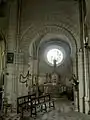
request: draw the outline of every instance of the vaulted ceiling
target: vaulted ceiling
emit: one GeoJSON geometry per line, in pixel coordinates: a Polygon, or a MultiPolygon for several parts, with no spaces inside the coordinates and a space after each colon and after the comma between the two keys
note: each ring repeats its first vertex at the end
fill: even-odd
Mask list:
{"type": "MultiPolygon", "coordinates": [[[[3,28],[4,29],[7,25],[8,24],[8,19],[7,19],[9,15],[8,13],[9,13],[8,4],[10,2],[13,3],[13,1],[16,1],[16,0],[0,0],[0,28],[3,28]]],[[[86,0],[86,8],[87,8],[87,19],[86,20],[87,20],[88,30],[90,30],[90,0],[86,0]]],[[[78,0],[52,0],[52,3],[53,1],[57,1],[57,2],[65,2],[66,3],[67,2],[68,3],[72,2],[72,1],[78,1],[78,0]]],[[[65,15],[65,13],[70,15],[70,11],[67,11],[67,9],[66,9],[64,14],[65,15]],[[69,13],[68,13],[69,12],[69,13]]],[[[24,0],[27,4],[28,0],[26,1],[26,0],[24,0]]],[[[71,14],[71,18],[70,19],[72,18],[72,14],[71,14]]],[[[30,0],[32,4],[32,0],[30,0]]],[[[70,9],[72,6],[70,5],[70,9]]],[[[69,10],[69,6],[67,6],[69,10]]],[[[38,0],[39,2],[40,0],[38,0]]],[[[38,2],[36,2],[38,4],[38,2]]],[[[36,1],[36,0],[33,0],[36,1]]],[[[72,13],[72,11],[71,12],[72,13]]],[[[43,1],[43,0],[42,1],[43,1]]],[[[64,5],[64,4],[63,4],[64,5]]],[[[51,6],[51,5],[50,6],[51,6]]],[[[33,6],[34,7],[34,6],[33,6]]],[[[63,7],[63,6],[62,7],[63,7]]],[[[74,13],[73,13],[74,14],[74,13]]],[[[67,17],[68,17],[68,16],[67,17]]],[[[69,21],[70,22],[70,21],[69,21]]],[[[71,24],[71,23],[70,23],[71,24]]]]}
{"type": "MultiPolygon", "coordinates": [[[[90,31],[90,0],[86,0],[87,12],[87,23],[89,31],[90,31]]],[[[90,34],[90,33],[89,32],[89,34],[90,34]]]]}

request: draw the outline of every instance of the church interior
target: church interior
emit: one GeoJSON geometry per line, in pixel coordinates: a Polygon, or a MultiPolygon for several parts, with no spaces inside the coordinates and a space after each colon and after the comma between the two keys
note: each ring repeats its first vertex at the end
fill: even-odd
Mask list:
{"type": "Polygon", "coordinates": [[[90,7],[90,0],[0,0],[0,120],[54,120],[90,120],[90,39],[89,41],[90,33],[90,7]]]}

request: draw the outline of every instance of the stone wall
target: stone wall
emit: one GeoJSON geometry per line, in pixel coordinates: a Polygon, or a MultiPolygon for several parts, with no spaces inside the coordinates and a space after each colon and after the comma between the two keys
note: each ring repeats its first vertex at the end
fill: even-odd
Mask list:
{"type": "MultiPolygon", "coordinates": [[[[14,63],[12,64],[7,64],[7,71],[9,74],[6,81],[7,81],[6,92],[9,99],[9,102],[15,103],[16,97],[19,96],[26,94],[28,90],[25,85],[20,83],[19,80],[19,76],[21,72],[25,75],[28,68],[28,63],[31,61],[33,63],[32,69],[33,68],[32,72],[37,73],[37,60],[32,61],[33,60],[29,59],[29,55],[32,55],[32,46],[35,41],[39,41],[48,33],[59,35],[63,34],[63,39],[66,38],[65,40],[67,40],[69,44],[72,48],[72,54],[71,58],[73,63],[73,70],[74,72],[77,76],[80,82],[80,103],[81,113],[82,111],[82,99],[83,95],[82,88],[83,90],[82,84],[83,86],[82,79],[82,64],[81,58],[82,55],[78,53],[79,51],[80,45],[79,34],[80,36],[79,27],[79,14],[78,5],[77,1],[70,1],[66,2],[66,1],[49,0],[41,1],[43,0],[38,0],[38,2],[35,0],[32,1],[28,0],[22,0],[21,18],[20,21],[19,28],[20,26],[20,32],[18,36],[17,31],[17,20],[18,22],[17,15],[17,3],[16,1],[11,3],[9,7],[10,7],[9,21],[8,36],[8,52],[13,52],[15,56],[14,59],[14,63]],[[81,63],[78,67],[78,60],[81,61],[81,63]],[[17,48],[18,45],[19,51],[17,48]],[[75,59],[77,56],[77,60],[75,59]],[[76,70],[79,69],[79,71],[76,70]],[[68,37],[68,41],[67,39],[68,37]],[[79,73],[79,77],[78,75],[79,73]]],[[[67,68],[67,70],[66,73],[68,70],[67,68]]]]}
{"type": "MultiPolygon", "coordinates": [[[[15,56],[14,57],[14,64],[7,64],[7,71],[9,74],[7,77],[7,89],[6,89],[8,97],[9,97],[9,101],[15,100],[16,96],[21,95],[22,87],[23,89],[21,82],[20,84],[19,81],[19,75],[20,72],[24,72],[27,68],[29,59],[29,49],[30,43],[34,40],[40,38],[42,34],[43,35],[47,33],[56,33],[60,34],[59,26],[62,26],[75,36],[76,40],[78,40],[79,29],[78,12],[78,6],[77,2],[73,1],[72,2],[54,1],[47,1],[49,0],[43,1],[39,0],[38,2],[34,0],[34,1],[30,2],[32,1],[27,0],[27,2],[24,0],[22,0],[21,22],[20,27],[20,37],[18,45],[20,47],[19,52],[21,52],[22,53],[18,53],[17,48],[17,7],[17,3],[16,1],[12,2],[9,6],[10,10],[9,17],[8,39],[8,52],[13,52],[15,56]],[[20,62],[20,57],[17,56],[21,56],[21,54],[23,54],[23,59],[22,57],[20,62]],[[20,89],[20,85],[21,83],[21,88],[20,89]],[[56,27],[53,27],[54,26],[56,27]],[[18,62],[15,62],[16,61],[18,62]],[[19,70],[19,73],[18,72],[19,70]]],[[[24,91],[27,91],[27,88],[23,85],[26,90],[24,91]]],[[[74,43],[73,45],[75,46],[74,43]]],[[[62,30],[63,32],[63,29],[62,30]]],[[[78,42],[79,44],[79,41],[78,42]]]]}
{"type": "MultiPolygon", "coordinates": [[[[65,35],[69,40],[68,41],[70,45],[71,47],[72,45],[72,56],[74,59],[76,52],[75,50],[76,48],[74,40],[68,35],[71,33],[75,38],[78,44],[78,48],[79,46],[79,20],[78,3],[75,1],[66,2],[60,1],[50,1],[46,0],[46,1],[39,0],[38,2],[34,0],[35,1],[31,2],[28,0],[26,2],[23,0],[21,5],[25,7],[22,7],[21,20],[21,32],[20,47],[20,51],[24,52],[25,56],[26,54],[26,59],[28,58],[27,55],[28,50],[31,50],[30,47],[30,42],[32,45],[32,41],[36,41],[40,39],[44,40],[43,39],[46,35],[50,33],[52,34],[59,35],[63,34],[62,37],[63,40],[65,35]],[[66,31],[69,31],[70,33],[66,33],[66,31]],[[65,31],[65,29],[66,29],[68,30],[65,31]],[[28,12],[29,10],[29,14],[28,12]]],[[[63,67],[58,70],[60,73],[60,70],[64,68],[63,72],[61,72],[62,81],[66,78],[64,78],[65,74],[63,73],[68,73],[68,67],[70,67],[68,63],[65,68],[65,66],[63,67]],[[66,69],[67,66],[67,71],[66,69]]],[[[70,75],[66,75],[67,79],[66,77],[67,81],[70,77],[72,73],[72,71],[70,71],[70,75]]],[[[47,66],[44,71],[46,71],[50,69],[47,66]]],[[[44,62],[43,61],[43,65],[46,66],[44,62]]],[[[28,60],[24,60],[27,62],[28,62],[28,60]]],[[[51,68],[50,71],[49,72],[53,70],[51,68]]],[[[43,71],[42,69],[41,67],[41,71],[43,71]]],[[[29,53],[32,52],[30,51],[29,51],[29,53]]],[[[33,56],[32,55],[32,54],[29,55],[33,56]]],[[[27,64],[26,62],[25,64],[27,64]]],[[[66,38],[65,39],[66,41],[66,38]]]]}

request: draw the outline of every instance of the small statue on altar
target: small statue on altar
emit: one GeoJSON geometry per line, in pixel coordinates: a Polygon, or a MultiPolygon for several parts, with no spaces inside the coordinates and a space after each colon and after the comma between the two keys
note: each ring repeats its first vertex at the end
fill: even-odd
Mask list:
{"type": "Polygon", "coordinates": [[[50,73],[46,73],[46,83],[51,83],[51,74],[50,73]]]}
{"type": "Polygon", "coordinates": [[[53,85],[54,85],[58,84],[59,78],[59,76],[56,71],[56,60],[52,61],[54,62],[54,70],[51,77],[53,85]]]}
{"type": "Polygon", "coordinates": [[[53,85],[56,85],[57,84],[59,79],[58,74],[54,73],[52,75],[52,81],[53,85]]]}

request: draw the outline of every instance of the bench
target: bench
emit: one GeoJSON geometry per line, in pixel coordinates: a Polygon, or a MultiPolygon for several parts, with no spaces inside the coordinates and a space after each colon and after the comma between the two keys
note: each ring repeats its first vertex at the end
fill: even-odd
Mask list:
{"type": "Polygon", "coordinates": [[[48,108],[47,104],[48,104],[50,109],[51,107],[55,108],[54,101],[55,100],[52,100],[50,95],[49,94],[45,94],[47,95],[44,95],[37,97],[31,99],[31,116],[34,115],[36,116],[37,114],[37,108],[39,105],[41,113],[42,111],[46,111],[47,113],[47,106],[48,108]]]}
{"type": "Polygon", "coordinates": [[[47,104],[48,104],[50,109],[51,107],[55,108],[54,101],[55,100],[52,100],[50,95],[48,94],[36,97],[36,94],[31,94],[33,95],[29,95],[20,97],[17,98],[17,114],[19,114],[20,112],[22,119],[23,117],[24,111],[27,110],[27,111],[30,110],[31,114],[31,116],[34,115],[36,116],[37,114],[37,108],[39,105],[40,108],[41,113],[42,111],[46,111],[47,113],[47,106],[48,108],[47,104]]]}
{"type": "Polygon", "coordinates": [[[20,112],[21,116],[22,118],[23,116],[23,111],[27,110],[28,111],[31,107],[31,99],[36,97],[36,94],[35,93],[33,94],[20,97],[17,98],[17,114],[19,114],[20,112]]]}

